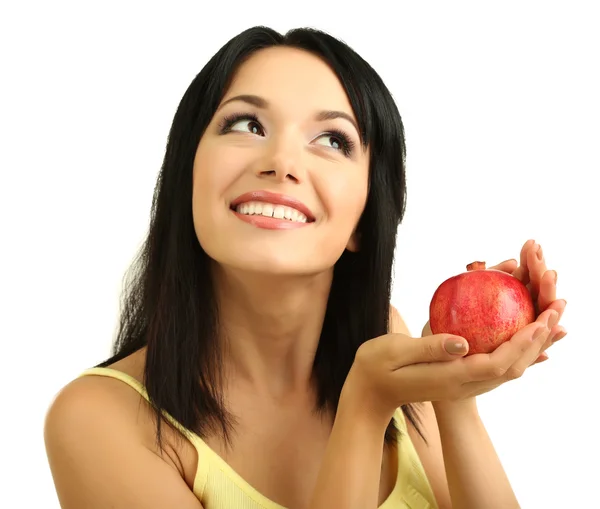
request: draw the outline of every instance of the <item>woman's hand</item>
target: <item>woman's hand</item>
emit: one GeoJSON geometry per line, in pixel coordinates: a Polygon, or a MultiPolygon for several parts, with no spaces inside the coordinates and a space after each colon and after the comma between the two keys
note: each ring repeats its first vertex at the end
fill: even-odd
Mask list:
{"type": "MultiPolygon", "coordinates": [[[[516,277],[526,285],[532,297],[536,312],[536,317],[548,309],[554,310],[558,313],[559,319],[553,328],[539,356],[533,363],[543,362],[549,358],[544,351],[557,341],[565,337],[567,332],[563,326],[559,324],[566,306],[566,299],[556,299],[556,271],[547,269],[541,246],[531,239],[523,245],[520,255],[520,263],[515,259],[510,259],[488,268],[504,271],[516,277]]],[[[427,336],[433,334],[427,321],[422,332],[422,336],[427,336]]]]}
{"type": "MultiPolygon", "coordinates": [[[[491,268],[504,271],[516,277],[526,285],[533,299],[536,311],[536,316],[548,309],[552,309],[558,312],[560,322],[566,306],[566,299],[556,299],[556,283],[557,271],[547,269],[541,246],[531,239],[523,245],[520,255],[520,263],[513,259],[507,260],[491,268]]],[[[534,363],[541,362],[549,358],[545,350],[557,341],[565,337],[567,333],[564,327],[557,322],[553,328],[549,337],[540,355],[534,363]]]]}
{"type": "Polygon", "coordinates": [[[489,354],[475,354],[464,358],[468,350],[468,342],[463,338],[449,334],[428,335],[421,338],[415,338],[402,334],[387,334],[365,342],[358,350],[342,392],[342,401],[352,400],[354,407],[382,422],[390,419],[394,411],[403,404],[427,401],[455,401],[474,397],[489,391],[510,380],[520,377],[529,365],[535,362],[559,319],[559,313],[552,309],[545,309],[534,322],[521,329],[508,341],[489,354]]]}

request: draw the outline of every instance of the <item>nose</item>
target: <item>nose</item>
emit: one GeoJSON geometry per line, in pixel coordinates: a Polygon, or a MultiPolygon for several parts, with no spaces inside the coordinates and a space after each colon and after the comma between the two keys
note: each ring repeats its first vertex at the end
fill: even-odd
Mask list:
{"type": "Polygon", "coordinates": [[[297,139],[292,139],[294,136],[289,136],[284,139],[283,138],[271,140],[265,156],[260,163],[256,173],[258,177],[276,180],[281,182],[288,181],[299,183],[304,179],[305,172],[302,165],[302,155],[300,145],[297,139]]]}

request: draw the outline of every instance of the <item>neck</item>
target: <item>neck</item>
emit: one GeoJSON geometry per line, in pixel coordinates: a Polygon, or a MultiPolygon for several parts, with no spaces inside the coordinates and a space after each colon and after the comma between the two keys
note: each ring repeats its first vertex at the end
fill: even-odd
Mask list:
{"type": "Polygon", "coordinates": [[[312,368],[322,329],[332,278],[332,272],[308,276],[278,276],[255,273],[242,273],[226,268],[218,267],[215,272],[220,325],[225,345],[225,368],[230,380],[243,382],[254,394],[258,393],[279,399],[294,394],[305,394],[312,387],[312,368]]]}

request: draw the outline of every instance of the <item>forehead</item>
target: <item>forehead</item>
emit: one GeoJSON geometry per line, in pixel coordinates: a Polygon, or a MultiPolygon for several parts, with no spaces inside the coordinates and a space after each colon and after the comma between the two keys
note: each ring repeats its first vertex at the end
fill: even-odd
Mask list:
{"type": "Polygon", "coordinates": [[[343,86],[329,65],[317,56],[301,49],[282,47],[274,47],[258,51],[240,66],[236,73],[224,99],[241,94],[251,94],[261,96],[278,108],[299,109],[310,115],[308,109],[338,109],[346,112],[354,117],[352,109],[343,86]]]}

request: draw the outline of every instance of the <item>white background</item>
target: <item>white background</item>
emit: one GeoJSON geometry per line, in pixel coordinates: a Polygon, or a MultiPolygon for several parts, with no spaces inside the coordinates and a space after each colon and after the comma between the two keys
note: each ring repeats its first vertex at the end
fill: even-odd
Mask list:
{"type": "Polygon", "coordinates": [[[593,317],[598,315],[598,193],[600,121],[599,19],[590,2],[365,2],[300,1],[285,7],[283,2],[186,2],[24,2],[3,5],[0,14],[1,79],[0,108],[1,341],[2,435],[0,506],[59,508],[45,456],[42,433],[44,414],[55,393],[82,370],[107,358],[117,319],[119,291],[123,275],[146,233],[152,193],[172,118],[183,92],[205,63],[230,37],[253,25],[264,24],[281,31],[302,25],[323,29],[346,41],[374,66],[391,89],[405,122],[408,150],[408,208],[400,230],[393,300],[416,335],[427,319],[428,303],[437,285],[479,258],[491,264],[517,255],[528,237],[541,242],[550,267],[558,271],[559,296],[569,300],[563,323],[570,334],[549,351],[550,360],[529,370],[523,377],[480,398],[481,413],[524,509],[598,507],[598,430],[597,331],[593,317]]]}

